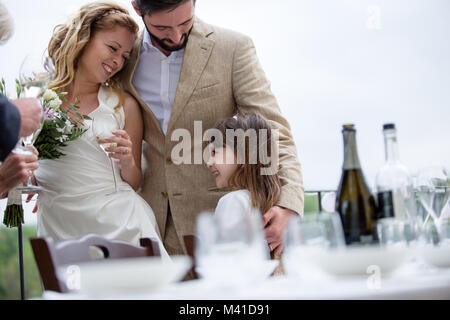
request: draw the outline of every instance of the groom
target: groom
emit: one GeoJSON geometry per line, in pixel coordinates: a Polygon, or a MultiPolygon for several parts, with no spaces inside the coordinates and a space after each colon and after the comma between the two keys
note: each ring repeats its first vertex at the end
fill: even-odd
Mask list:
{"type": "MultiPolygon", "coordinates": [[[[137,42],[126,71],[130,79],[125,85],[127,90],[137,98],[142,108],[144,123],[144,136],[143,155],[147,166],[144,170],[144,181],[141,194],[154,210],[164,243],[169,254],[181,254],[186,253],[183,242],[183,235],[195,233],[196,216],[203,210],[214,210],[218,201],[227,191],[216,188],[213,177],[204,164],[174,164],[170,154],[179,141],[171,141],[174,130],[182,128],[194,135],[194,122],[201,121],[203,130],[213,127],[217,121],[235,115],[236,111],[258,113],[267,118],[273,127],[279,130],[280,135],[279,174],[283,185],[280,199],[277,205],[264,214],[265,234],[271,249],[281,254],[283,230],[290,215],[303,213],[303,187],[302,174],[289,124],[281,114],[279,107],[257,58],[254,46],[250,38],[238,33],[207,24],[195,16],[195,0],[134,0],[132,4],[138,15],[142,18],[146,28],[137,42]]],[[[200,146],[201,141],[193,141],[192,151],[200,146]]]]}

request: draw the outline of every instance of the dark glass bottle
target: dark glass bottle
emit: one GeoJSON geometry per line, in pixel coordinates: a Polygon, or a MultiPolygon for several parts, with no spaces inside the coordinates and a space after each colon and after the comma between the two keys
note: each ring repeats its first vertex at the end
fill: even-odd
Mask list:
{"type": "Polygon", "coordinates": [[[374,243],[374,234],[376,215],[376,205],[375,200],[366,183],[363,175],[358,156],[356,145],[356,131],[353,124],[347,124],[343,126],[344,154],[344,159],[341,178],[337,192],[335,209],[339,214],[341,218],[343,226],[346,243],[348,245],[361,245],[374,243]]]}

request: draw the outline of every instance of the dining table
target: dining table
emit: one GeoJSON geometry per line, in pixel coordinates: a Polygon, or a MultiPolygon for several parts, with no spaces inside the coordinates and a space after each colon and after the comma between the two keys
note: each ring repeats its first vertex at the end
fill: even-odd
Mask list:
{"type": "Polygon", "coordinates": [[[237,284],[234,282],[228,285],[226,280],[218,282],[202,278],[186,281],[177,281],[161,287],[135,290],[131,287],[117,293],[104,292],[104,294],[84,292],[58,293],[46,290],[39,299],[50,300],[83,299],[108,300],[418,300],[450,300],[450,268],[442,268],[431,266],[420,260],[416,259],[406,263],[389,274],[378,276],[369,272],[365,275],[339,276],[333,275],[318,277],[300,277],[286,274],[266,277],[250,283],[237,284]]]}

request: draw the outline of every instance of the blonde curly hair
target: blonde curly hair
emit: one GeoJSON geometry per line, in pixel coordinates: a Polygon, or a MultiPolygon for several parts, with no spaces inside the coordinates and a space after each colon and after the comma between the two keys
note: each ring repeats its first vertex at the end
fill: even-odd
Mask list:
{"type": "MultiPolygon", "coordinates": [[[[128,10],[117,4],[112,2],[96,2],[82,6],[78,12],[66,23],[57,25],[54,29],[53,34],[48,46],[48,53],[54,62],[55,72],[50,87],[53,88],[67,89],[69,85],[73,82],[78,61],[85,47],[96,31],[105,30],[113,30],[116,26],[126,27],[132,34],[137,35],[139,27],[129,14],[128,10]]],[[[108,80],[108,85],[119,94],[120,106],[123,102],[122,83],[123,71],[126,61],[124,67],[116,74],[108,80]]]]}

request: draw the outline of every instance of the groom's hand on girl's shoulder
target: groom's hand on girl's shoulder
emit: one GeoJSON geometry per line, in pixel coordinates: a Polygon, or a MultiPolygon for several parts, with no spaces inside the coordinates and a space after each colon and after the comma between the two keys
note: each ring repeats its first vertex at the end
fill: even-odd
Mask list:
{"type": "Polygon", "coordinates": [[[263,220],[265,231],[266,238],[269,245],[270,251],[275,251],[275,253],[280,255],[282,250],[282,245],[283,235],[284,229],[290,217],[297,214],[295,211],[279,206],[274,206],[266,212],[263,216],[263,220]]]}

